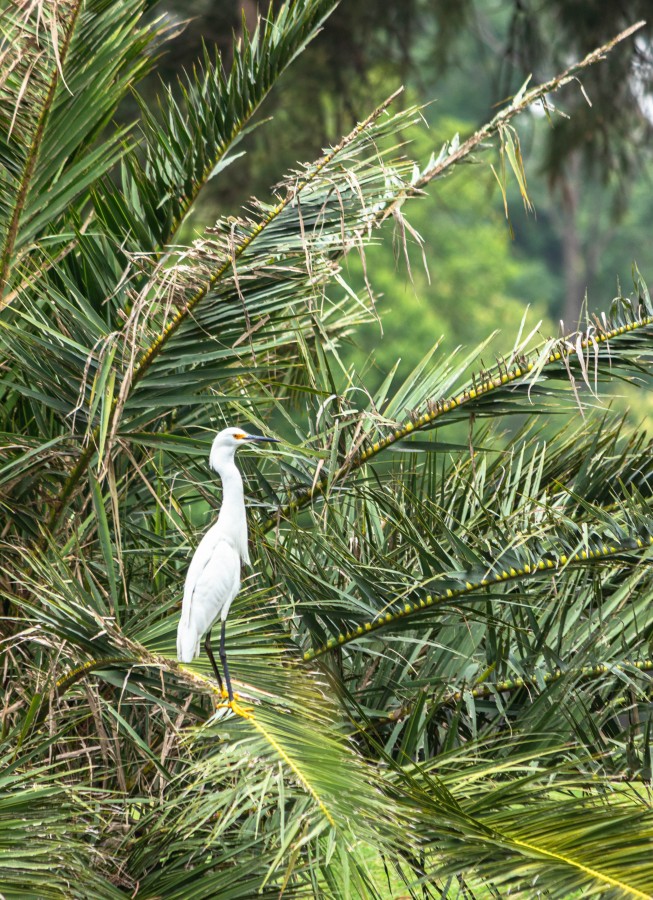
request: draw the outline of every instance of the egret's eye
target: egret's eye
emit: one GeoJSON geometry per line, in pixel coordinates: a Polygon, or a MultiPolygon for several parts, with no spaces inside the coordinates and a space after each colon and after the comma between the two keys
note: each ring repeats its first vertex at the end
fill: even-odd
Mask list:
{"type": "Polygon", "coordinates": [[[243,433],[238,433],[234,435],[235,439],[240,440],[242,440],[246,438],[246,435],[243,433]]]}

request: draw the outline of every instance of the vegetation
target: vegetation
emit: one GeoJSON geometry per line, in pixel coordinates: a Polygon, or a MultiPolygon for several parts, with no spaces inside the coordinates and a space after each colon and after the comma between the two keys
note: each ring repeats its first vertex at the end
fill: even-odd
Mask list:
{"type": "MultiPolygon", "coordinates": [[[[635,38],[583,75],[583,90],[569,91],[563,100],[566,116],[543,117],[536,108],[517,123],[528,173],[529,193],[535,209],[522,212],[518,189],[508,188],[511,235],[508,270],[517,270],[519,277],[507,276],[506,294],[531,303],[542,296],[554,322],[565,321],[567,332],[579,326],[586,296],[590,311],[600,313],[620,283],[630,285],[633,259],[650,283],[648,228],[652,176],[650,95],[653,76],[653,0],[635,0],[609,5],[599,0],[550,0],[545,5],[513,0],[468,0],[454,4],[440,0],[403,0],[399,5],[380,0],[345,0],[326,21],[324,29],[281,82],[264,108],[273,120],[243,139],[247,152],[232,167],[229,179],[215,179],[205,190],[191,223],[197,225],[213,222],[219,212],[238,210],[243,195],[265,195],[281,171],[299,159],[313,158],[327,142],[334,142],[398,84],[404,84],[410,101],[426,104],[423,113],[433,131],[431,147],[441,133],[472,133],[531,76],[534,84],[590,52],[635,21],[646,20],[635,38]],[[546,274],[532,277],[534,265],[546,274]]],[[[482,279],[472,277],[477,265],[486,271],[485,245],[455,235],[459,221],[469,225],[465,197],[451,204],[439,190],[419,203],[419,230],[429,248],[429,266],[470,272],[457,304],[466,327],[457,330],[455,321],[439,322],[436,331],[453,345],[484,340],[486,328],[472,297],[482,279]],[[449,238],[445,260],[439,252],[444,232],[449,238]]],[[[253,13],[255,0],[224,0],[219,5],[192,0],[193,21],[161,62],[167,77],[190,65],[206,34],[225,40],[237,26],[241,7],[253,13]]],[[[490,170],[465,180],[465,189],[484,194],[482,222],[472,222],[479,229],[490,223],[492,209],[503,216],[503,201],[490,170]]],[[[417,299],[426,318],[444,315],[440,287],[444,279],[434,278],[431,285],[420,284],[417,299]]],[[[375,279],[380,264],[383,284],[397,279],[389,298],[394,310],[405,294],[389,251],[374,259],[375,279]]],[[[181,19],[189,14],[188,0],[161,0],[162,6],[181,19]]],[[[421,351],[414,345],[400,347],[403,362],[418,363],[421,351]]],[[[511,317],[494,296],[495,322],[511,317]]],[[[501,243],[500,229],[494,229],[492,244],[501,243]]],[[[496,261],[494,283],[503,270],[496,261]]],[[[377,347],[378,329],[368,346],[377,347]]]]}
{"type": "Polygon", "coordinates": [[[240,217],[223,217],[199,239],[182,245],[183,226],[207,181],[226,177],[258,105],[335,6],[335,0],[301,0],[278,8],[235,48],[229,75],[211,51],[151,109],[140,98],[137,128],[113,126],[115,109],[153,65],[165,23],[143,18],[148,0],[66,0],[57,4],[16,3],[3,12],[0,120],[1,459],[3,704],[0,743],[0,890],[5,898],[371,897],[550,896],[648,897],[653,892],[650,674],[653,527],[651,449],[646,437],[596,405],[604,384],[620,378],[642,393],[650,371],[653,306],[643,281],[577,335],[542,341],[516,320],[502,357],[488,369],[484,346],[468,356],[433,349],[405,379],[391,369],[377,385],[342,361],[343,341],[376,316],[371,291],[352,289],[344,262],[372,243],[379,227],[394,223],[400,244],[412,231],[403,209],[459,163],[498,141],[497,177],[525,182],[513,118],[601,61],[610,46],[542,86],[520,91],[484,128],[413,162],[399,140],[420,111],[393,112],[392,96],[321,157],[284,176],[270,201],[247,201],[240,217]],[[213,431],[235,421],[273,430],[286,440],[279,452],[242,458],[251,506],[254,567],[232,609],[227,637],[238,704],[225,708],[204,657],[191,667],[175,661],[174,641],[183,580],[191,549],[220,502],[205,466],[213,431]],[[583,413],[556,431],[552,415],[570,408],[583,413]]]}

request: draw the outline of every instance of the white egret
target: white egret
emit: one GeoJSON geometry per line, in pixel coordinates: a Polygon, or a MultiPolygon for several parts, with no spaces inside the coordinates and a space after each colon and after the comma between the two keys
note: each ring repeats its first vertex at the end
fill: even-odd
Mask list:
{"type": "Polygon", "coordinates": [[[233,458],[237,449],[248,442],[279,442],[273,438],[248,434],[242,428],[230,427],[219,432],[213,442],[209,458],[209,466],[220,475],[223,490],[222,503],[217,520],[205,534],[193,555],[186,577],[181,615],[177,636],[177,653],[179,661],[189,663],[200,654],[200,639],[205,635],[204,645],[220,688],[224,692],[222,680],[211,647],[211,629],[219,614],[221,619],[221,630],[219,654],[226,682],[228,699],[233,702],[233,694],[225,652],[225,624],[231,604],[240,589],[241,563],[249,564],[248,535],[242,478],[233,458]]]}

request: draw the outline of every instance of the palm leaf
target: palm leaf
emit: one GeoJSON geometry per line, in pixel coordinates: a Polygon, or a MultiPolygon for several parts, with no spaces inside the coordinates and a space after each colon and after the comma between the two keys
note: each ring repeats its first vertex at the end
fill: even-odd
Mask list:
{"type": "MultiPolygon", "coordinates": [[[[156,33],[156,26],[138,26],[144,3],[140,0],[111,5],[98,0],[94,5],[75,0],[53,7],[40,4],[23,11],[18,7],[2,15],[2,41],[9,49],[9,58],[4,60],[9,76],[3,80],[0,155],[1,186],[0,217],[0,289],[4,295],[45,261],[36,250],[37,241],[53,234],[60,217],[84,197],[90,185],[108,171],[122,154],[124,133],[118,130],[99,143],[95,142],[129,85],[147,72],[148,62],[143,52],[156,33]]],[[[70,240],[64,229],[54,244],[57,251],[70,240]]]]}
{"type": "Polygon", "coordinates": [[[250,128],[248,124],[279,77],[319,30],[322,23],[337,4],[337,0],[312,0],[302,3],[295,1],[280,6],[275,15],[271,7],[267,19],[260,20],[252,36],[243,28],[243,39],[234,44],[232,69],[226,75],[219,53],[213,57],[204,47],[203,59],[178,83],[176,92],[168,85],[159,99],[158,116],[153,115],[141,99],[141,138],[139,152],[130,152],[123,162],[121,188],[108,181],[96,194],[96,209],[107,230],[123,245],[127,235],[129,248],[141,254],[161,252],[173,238],[204,185],[223,170],[235,158],[234,149],[250,128]]]}

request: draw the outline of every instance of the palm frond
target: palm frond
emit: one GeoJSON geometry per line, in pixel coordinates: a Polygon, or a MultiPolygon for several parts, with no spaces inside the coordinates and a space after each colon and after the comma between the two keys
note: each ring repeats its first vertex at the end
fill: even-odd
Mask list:
{"type": "Polygon", "coordinates": [[[0,873],[3,896],[17,900],[36,896],[54,900],[95,896],[104,900],[116,900],[124,896],[108,879],[99,874],[98,870],[110,867],[93,846],[93,839],[106,824],[99,796],[95,801],[65,786],[62,780],[63,773],[41,763],[34,763],[34,756],[41,755],[42,747],[36,752],[34,746],[28,746],[18,758],[15,749],[3,742],[0,746],[0,763],[3,775],[0,779],[0,830],[2,834],[2,852],[0,856],[0,873]]]}
{"type": "Polygon", "coordinates": [[[261,20],[252,36],[243,28],[243,38],[234,45],[231,71],[226,75],[219,52],[214,57],[204,47],[203,59],[178,83],[176,92],[171,86],[164,87],[155,116],[141,100],[141,139],[138,150],[130,152],[123,161],[121,187],[110,181],[97,191],[95,201],[98,217],[121,246],[138,254],[160,253],[171,241],[204,185],[221,172],[238,156],[233,150],[252,125],[248,125],[262,102],[280,76],[320,29],[322,23],[337,4],[337,0],[312,0],[305,2],[294,1],[280,6],[276,13],[270,8],[267,18],[261,20]]]}
{"type": "Polygon", "coordinates": [[[413,804],[419,796],[426,805],[425,816],[436,814],[440,807],[433,805],[433,779],[439,780],[441,790],[451,790],[460,811],[445,823],[441,840],[430,845],[428,880],[442,879],[460,869],[460,855],[465,858],[468,877],[477,876],[500,892],[528,898],[544,878],[554,896],[568,896],[580,889],[585,896],[646,897],[650,891],[650,867],[642,862],[653,840],[651,812],[645,798],[627,788],[614,786],[602,792],[586,794],[588,782],[565,775],[562,765],[552,787],[550,769],[545,776],[526,754],[516,761],[472,759],[464,753],[464,776],[457,766],[455,753],[448,764],[445,758],[437,773],[412,770],[406,779],[413,804]],[[504,776],[511,771],[509,791],[504,776]]]}
{"type": "MultiPolygon", "coordinates": [[[[348,430],[356,435],[330,472],[306,488],[301,484],[294,486],[295,497],[282,514],[301,509],[379,454],[398,445],[399,450],[411,449],[412,442],[406,442],[414,433],[467,421],[471,418],[495,418],[506,415],[560,412],[563,395],[559,385],[571,387],[572,402],[582,409],[586,401],[582,395],[585,388],[594,400],[599,385],[626,372],[648,373],[650,366],[647,342],[653,319],[653,309],[647,287],[640,281],[636,297],[619,299],[614,305],[611,316],[588,324],[585,331],[546,341],[538,348],[529,348],[526,342],[515,346],[509,356],[498,362],[495,370],[484,370],[470,379],[465,387],[446,397],[450,388],[466,371],[471,360],[481,354],[485,343],[453,367],[449,358],[432,367],[428,380],[421,377],[422,363],[398,390],[394,398],[385,402],[383,418],[376,413],[376,402],[350,423],[348,430]]],[[[273,527],[272,519],[263,527],[273,527]]]]}
{"type": "Polygon", "coordinates": [[[9,55],[4,61],[8,76],[2,80],[2,113],[0,119],[0,196],[0,292],[4,295],[46,263],[47,256],[38,252],[37,242],[46,241],[53,256],[71,240],[69,228],[55,229],[61,217],[88,195],[88,187],[109,171],[124,152],[125,131],[116,131],[96,142],[129,85],[148,71],[149,63],[144,51],[156,32],[156,26],[138,25],[144,6],[143,0],[132,0],[118,5],[71,0],[53,5],[15,6],[3,13],[1,40],[9,55]]]}

